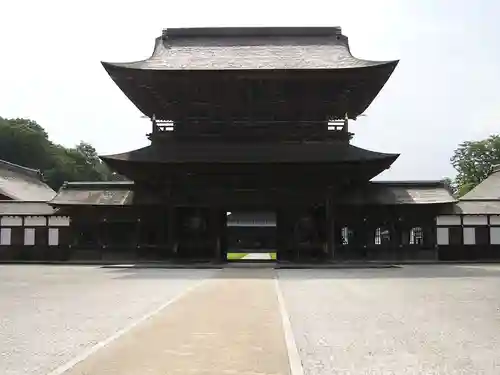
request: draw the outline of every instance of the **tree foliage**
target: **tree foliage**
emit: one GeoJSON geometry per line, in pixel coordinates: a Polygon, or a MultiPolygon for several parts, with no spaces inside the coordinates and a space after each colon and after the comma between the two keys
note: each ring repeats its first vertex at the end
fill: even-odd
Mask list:
{"type": "Polygon", "coordinates": [[[455,150],[451,160],[452,165],[456,169],[457,173],[454,183],[456,187],[458,196],[461,196],[465,194],[486,178],[489,174],[493,165],[500,163],[500,135],[492,135],[484,140],[476,141],[468,141],[463,143],[455,150]]]}
{"type": "Polygon", "coordinates": [[[110,171],[106,165],[100,160],[94,147],[87,143],[81,142],[71,149],[51,142],[46,131],[34,121],[27,119],[4,119],[0,117],[0,159],[27,167],[41,170],[48,185],[57,190],[65,181],[102,181],[120,179],[120,177],[110,171]]]}

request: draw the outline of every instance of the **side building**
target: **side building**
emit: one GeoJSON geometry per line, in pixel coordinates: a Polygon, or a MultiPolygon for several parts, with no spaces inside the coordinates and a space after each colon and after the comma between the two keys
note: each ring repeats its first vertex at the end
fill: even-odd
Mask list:
{"type": "Polygon", "coordinates": [[[67,260],[69,242],[68,231],[70,221],[68,216],[60,214],[58,209],[46,203],[55,197],[56,192],[43,182],[43,177],[40,171],[27,168],[6,161],[0,160],[0,260],[44,260],[48,259],[67,260]]]}
{"type": "Polygon", "coordinates": [[[436,219],[437,229],[437,243],[441,260],[451,260],[460,259],[464,260],[487,259],[493,259],[500,260],[500,165],[495,165],[488,177],[468,193],[461,197],[457,203],[443,210],[436,219]]]}

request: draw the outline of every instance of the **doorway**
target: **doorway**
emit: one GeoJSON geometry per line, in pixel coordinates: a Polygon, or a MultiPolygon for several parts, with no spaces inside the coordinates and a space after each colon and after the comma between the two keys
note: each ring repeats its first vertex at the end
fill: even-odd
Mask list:
{"type": "Polygon", "coordinates": [[[276,213],[273,211],[228,211],[226,223],[227,227],[227,247],[226,260],[230,262],[239,261],[272,262],[276,261],[277,256],[276,243],[276,213]]]}

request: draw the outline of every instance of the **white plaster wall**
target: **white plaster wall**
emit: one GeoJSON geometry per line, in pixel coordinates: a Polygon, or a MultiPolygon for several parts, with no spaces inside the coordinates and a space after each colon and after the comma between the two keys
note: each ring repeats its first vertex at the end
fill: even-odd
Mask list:
{"type": "Polygon", "coordinates": [[[51,216],[53,217],[49,217],[49,226],[68,226],[70,225],[70,221],[69,217],[65,216],[51,216]]]}
{"type": "Polygon", "coordinates": [[[46,217],[42,216],[27,216],[29,217],[25,217],[25,226],[46,226],[47,222],[46,217]]]}
{"type": "Polygon", "coordinates": [[[436,234],[437,236],[437,244],[440,245],[449,245],[449,229],[445,227],[438,227],[437,230],[436,234]]]}
{"type": "Polygon", "coordinates": [[[59,229],[57,228],[49,228],[48,235],[48,245],[51,246],[55,246],[59,245],[59,229]]]}
{"type": "Polygon", "coordinates": [[[461,223],[460,216],[456,215],[444,215],[436,217],[436,221],[437,225],[443,225],[441,226],[452,225],[461,225],[461,223]]]}
{"type": "Polygon", "coordinates": [[[0,225],[3,226],[22,226],[22,218],[18,216],[3,216],[2,218],[1,216],[0,225]]]}
{"type": "Polygon", "coordinates": [[[11,245],[11,228],[1,228],[0,231],[0,245],[11,245]]]}
{"type": "Polygon", "coordinates": [[[498,227],[493,227],[491,228],[490,229],[490,243],[496,245],[500,245],[500,228],[498,227]]]}
{"type": "Polygon", "coordinates": [[[463,218],[463,224],[466,225],[487,225],[488,223],[487,216],[485,215],[464,215],[463,218]]]}
{"type": "Polygon", "coordinates": [[[29,245],[27,246],[35,245],[35,229],[33,228],[25,228],[24,231],[24,245],[29,245]]]}
{"type": "Polygon", "coordinates": [[[464,245],[474,245],[475,243],[475,228],[473,227],[465,227],[467,228],[463,228],[463,239],[464,245]]]}
{"type": "Polygon", "coordinates": [[[491,215],[490,218],[490,224],[493,225],[500,225],[500,215],[491,215]]]}

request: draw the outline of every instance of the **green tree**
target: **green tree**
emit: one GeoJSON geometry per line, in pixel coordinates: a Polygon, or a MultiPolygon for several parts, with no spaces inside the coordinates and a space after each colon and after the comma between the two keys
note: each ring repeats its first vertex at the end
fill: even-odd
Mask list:
{"type": "Polygon", "coordinates": [[[451,160],[452,165],[456,169],[457,173],[455,180],[455,184],[458,196],[464,195],[486,178],[489,174],[493,165],[500,163],[500,135],[492,135],[484,140],[476,141],[470,141],[464,142],[455,150],[451,160]]]}
{"type": "Polygon", "coordinates": [[[448,177],[444,179],[444,183],[445,185],[453,195],[454,196],[458,195],[457,194],[457,188],[454,181],[450,178],[448,177]]]}
{"type": "Polygon", "coordinates": [[[43,128],[34,121],[25,119],[4,119],[0,118],[0,159],[12,162],[30,168],[44,170],[51,167],[52,163],[51,155],[50,151],[53,145],[49,140],[47,134],[43,128]]]}
{"type": "Polygon", "coordinates": [[[31,168],[41,170],[45,177],[46,182],[53,188],[57,190],[65,181],[99,181],[123,179],[122,177],[110,171],[108,167],[100,160],[94,147],[86,142],[81,142],[73,148],[67,148],[50,141],[46,132],[41,126],[34,121],[27,119],[6,119],[0,118],[0,159],[31,168]]]}

